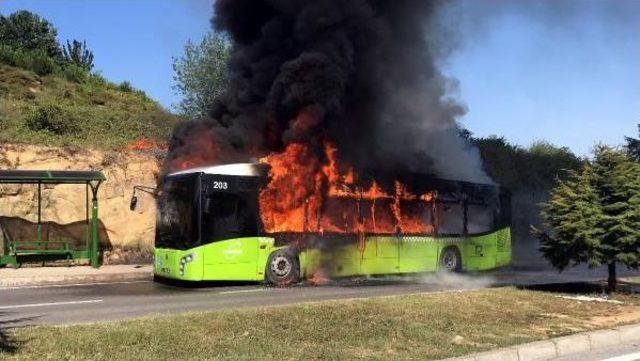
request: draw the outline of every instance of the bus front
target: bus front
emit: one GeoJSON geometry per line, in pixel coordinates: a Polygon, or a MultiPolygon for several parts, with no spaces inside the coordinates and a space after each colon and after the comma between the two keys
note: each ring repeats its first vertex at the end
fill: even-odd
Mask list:
{"type": "Polygon", "coordinates": [[[200,177],[198,173],[168,175],[161,187],[156,200],[157,204],[154,267],[154,274],[159,277],[189,280],[202,280],[202,256],[199,251],[200,239],[200,232],[199,217],[201,205],[200,198],[200,177]]]}
{"type": "Polygon", "coordinates": [[[154,274],[159,277],[191,281],[214,280],[264,280],[264,263],[273,244],[273,238],[261,237],[257,197],[259,186],[263,178],[264,169],[260,165],[250,164],[231,164],[206,167],[171,173],[165,177],[157,193],[157,211],[154,274]]]}

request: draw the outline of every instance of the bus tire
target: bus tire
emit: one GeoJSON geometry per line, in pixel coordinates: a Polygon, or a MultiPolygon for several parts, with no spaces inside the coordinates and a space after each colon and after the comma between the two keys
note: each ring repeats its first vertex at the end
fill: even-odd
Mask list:
{"type": "Polygon", "coordinates": [[[462,272],[462,261],[460,253],[457,247],[450,246],[444,249],[441,254],[440,259],[440,269],[449,272],[462,272]]]}
{"type": "Polygon", "coordinates": [[[287,250],[277,250],[269,256],[266,267],[266,273],[267,283],[278,286],[286,286],[298,282],[300,278],[300,268],[298,259],[294,252],[287,250]]]}

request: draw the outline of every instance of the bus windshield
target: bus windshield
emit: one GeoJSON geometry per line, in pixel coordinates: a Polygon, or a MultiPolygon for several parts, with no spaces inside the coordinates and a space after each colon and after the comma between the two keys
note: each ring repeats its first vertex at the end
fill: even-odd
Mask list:
{"type": "Polygon", "coordinates": [[[198,220],[198,193],[196,189],[198,177],[177,177],[175,178],[170,178],[163,184],[161,192],[158,196],[157,203],[156,248],[162,248],[187,249],[197,246],[199,242],[198,220]]]}
{"type": "Polygon", "coordinates": [[[255,192],[226,193],[224,192],[213,192],[206,195],[203,201],[203,238],[208,242],[227,239],[258,236],[259,230],[258,218],[259,218],[255,192]]]}

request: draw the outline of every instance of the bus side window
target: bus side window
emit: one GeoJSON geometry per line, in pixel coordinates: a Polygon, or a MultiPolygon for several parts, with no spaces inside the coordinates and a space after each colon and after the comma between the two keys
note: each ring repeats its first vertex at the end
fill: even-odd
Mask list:
{"type": "Polygon", "coordinates": [[[484,205],[480,205],[470,204],[467,208],[467,229],[469,234],[475,234],[484,233],[492,231],[494,223],[494,218],[492,210],[488,206],[484,205]]]}
{"type": "Polygon", "coordinates": [[[437,202],[438,222],[437,230],[439,234],[446,235],[464,235],[464,209],[463,205],[457,202],[437,202]]]}

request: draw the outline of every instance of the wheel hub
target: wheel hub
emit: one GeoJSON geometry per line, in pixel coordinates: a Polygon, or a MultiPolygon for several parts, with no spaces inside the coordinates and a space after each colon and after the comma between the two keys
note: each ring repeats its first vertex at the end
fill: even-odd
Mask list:
{"type": "Polygon", "coordinates": [[[451,252],[447,252],[444,257],[444,262],[443,262],[446,269],[452,271],[453,269],[454,271],[457,266],[457,260],[455,255],[451,252]]]}
{"type": "Polygon", "coordinates": [[[272,272],[279,277],[283,277],[289,274],[292,268],[291,264],[287,258],[282,256],[278,256],[273,259],[270,266],[272,272]]]}

